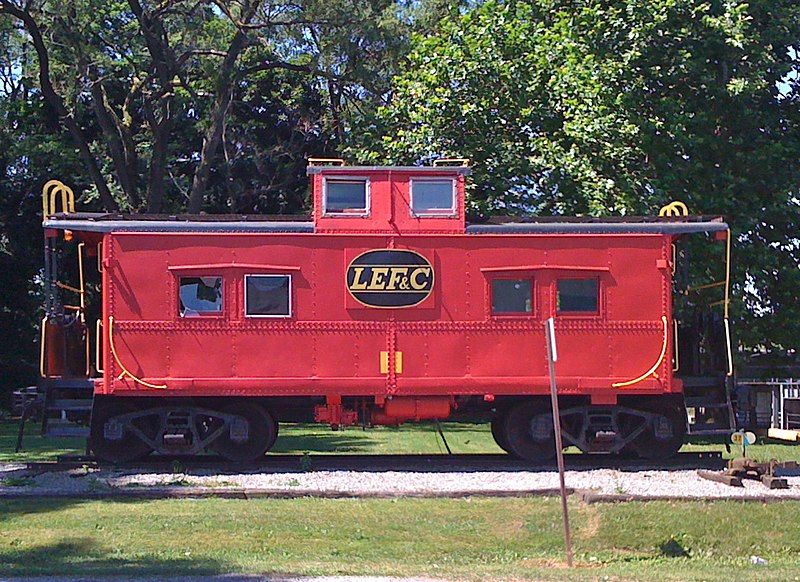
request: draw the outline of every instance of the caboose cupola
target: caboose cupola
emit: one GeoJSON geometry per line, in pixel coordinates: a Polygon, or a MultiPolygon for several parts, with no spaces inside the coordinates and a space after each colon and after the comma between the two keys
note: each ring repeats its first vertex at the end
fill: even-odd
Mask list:
{"type": "Polygon", "coordinates": [[[464,177],[470,173],[465,160],[437,160],[432,167],[345,166],[343,160],[311,159],[307,172],[311,179],[315,231],[322,232],[407,234],[430,233],[463,233],[465,228],[464,193],[464,177]]]}

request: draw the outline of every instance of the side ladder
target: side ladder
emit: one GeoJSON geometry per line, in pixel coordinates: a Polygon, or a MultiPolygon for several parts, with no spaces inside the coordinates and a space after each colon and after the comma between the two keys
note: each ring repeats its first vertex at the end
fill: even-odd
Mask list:
{"type": "Polygon", "coordinates": [[[682,378],[684,385],[684,397],[687,416],[688,435],[712,435],[729,434],[736,429],[736,420],[731,399],[731,390],[729,378],[722,376],[692,376],[682,378]]]}
{"type": "Polygon", "coordinates": [[[79,379],[42,379],[39,385],[42,410],[41,435],[49,437],[68,437],[85,438],[89,437],[90,420],[93,403],[94,383],[89,379],[77,378],[79,379]]]}

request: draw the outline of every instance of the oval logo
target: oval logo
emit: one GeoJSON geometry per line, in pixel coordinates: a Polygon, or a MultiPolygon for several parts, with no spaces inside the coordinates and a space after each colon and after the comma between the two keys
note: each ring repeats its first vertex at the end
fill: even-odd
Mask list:
{"type": "Polygon", "coordinates": [[[434,280],[433,268],[426,258],[414,251],[389,249],[366,251],[354,259],[347,268],[346,281],[348,290],[355,300],[369,307],[384,308],[401,308],[417,305],[427,298],[433,290],[434,280]]]}

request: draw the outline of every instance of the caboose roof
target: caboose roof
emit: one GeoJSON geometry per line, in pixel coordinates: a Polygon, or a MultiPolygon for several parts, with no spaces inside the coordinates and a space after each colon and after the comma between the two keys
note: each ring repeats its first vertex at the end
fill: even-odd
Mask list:
{"type": "Polygon", "coordinates": [[[617,217],[592,217],[534,216],[528,217],[494,216],[481,223],[469,223],[465,231],[469,234],[642,234],[660,234],[671,235],[710,232],[725,231],[728,227],[723,218],[718,216],[698,216],[679,217],[627,216],[617,217]]]}
{"type": "Polygon", "coordinates": [[[321,166],[311,165],[306,168],[307,175],[322,174],[356,174],[389,172],[404,173],[411,173],[415,175],[467,175],[471,174],[471,168],[464,166],[449,166],[445,165],[439,166],[365,166],[327,165],[321,166]]]}
{"type": "MultiPolygon", "coordinates": [[[[84,213],[54,214],[42,223],[44,228],[90,232],[213,232],[270,233],[315,233],[314,223],[309,215],[270,216],[266,215],[167,215],[84,213]]],[[[716,216],[692,216],[672,218],[650,217],[523,217],[495,216],[483,221],[476,221],[467,223],[465,233],[473,235],[514,234],[656,234],[673,235],[695,233],[725,231],[728,227],[723,218],[716,216]]]]}

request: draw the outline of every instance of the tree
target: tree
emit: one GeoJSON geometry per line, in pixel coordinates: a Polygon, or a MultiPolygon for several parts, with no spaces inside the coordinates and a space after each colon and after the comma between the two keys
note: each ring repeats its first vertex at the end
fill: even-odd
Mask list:
{"type": "Polygon", "coordinates": [[[74,187],[82,210],[114,210],[174,213],[187,211],[297,213],[308,209],[306,159],[311,156],[336,156],[349,138],[353,118],[369,115],[376,104],[386,102],[390,81],[405,50],[419,8],[425,22],[434,22],[440,0],[411,3],[382,0],[301,1],[223,0],[154,2],[149,0],[0,0],[0,262],[8,276],[4,278],[0,322],[11,338],[0,350],[2,392],[35,382],[40,295],[40,193],[43,182],[56,177],[74,187]]]}
{"type": "MultiPolygon", "coordinates": [[[[28,90],[16,71],[12,73],[9,67],[0,102],[0,180],[0,268],[3,274],[0,278],[0,326],[5,340],[0,345],[0,407],[5,407],[7,391],[34,383],[38,373],[38,325],[41,318],[40,308],[43,300],[39,274],[42,269],[41,189],[48,176],[77,175],[83,170],[80,155],[62,135],[49,133],[57,124],[47,112],[43,102],[28,99],[28,90]]],[[[7,49],[24,59],[24,39],[15,38],[16,31],[0,31],[7,49]]]]}
{"type": "MultiPolygon", "coordinates": [[[[799,202],[800,115],[797,76],[799,69],[800,5],[789,0],[719,1],[672,0],[607,2],[599,1],[538,0],[533,2],[485,2],[458,19],[442,21],[438,34],[416,37],[402,74],[395,78],[393,100],[365,125],[356,151],[365,162],[383,158],[398,163],[412,163],[445,154],[473,158],[475,169],[470,201],[472,213],[498,212],[560,214],[652,214],[670,199],[683,199],[695,213],[728,214],[735,233],[734,286],[738,334],[744,345],[795,349],[800,319],[796,290],[800,285],[799,202]]],[[[694,257],[701,270],[711,271],[702,254],[694,257]]]]}
{"type": "Polygon", "coordinates": [[[342,143],[345,139],[347,108],[353,106],[362,111],[385,90],[401,47],[406,46],[406,27],[393,0],[323,2],[316,0],[297,2],[242,0],[175,1],[152,3],[145,0],[102,2],[95,0],[0,0],[0,16],[8,15],[35,49],[36,59],[24,63],[37,68],[39,92],[71,138],[103,207],[160,212],[176,203],[198,213],[216,193],[207,191],[213,174],[226,165],[226,157],[220,157],[231,106],[237,93],[245,91],[253,74],[285,70],[303,73],[326,93],[326,128],[342,143]],[[171,139],[178,126],[190,126],[198,134],[188,150],[179,151],[171,139]],[[190,192],[178,191],[174,184],[191,172],[190,192]],[[174,162],[189,159],[191,164],[174,162]]]}

